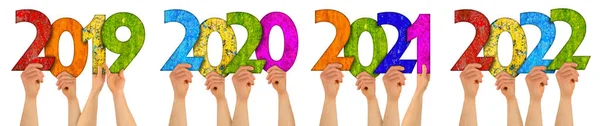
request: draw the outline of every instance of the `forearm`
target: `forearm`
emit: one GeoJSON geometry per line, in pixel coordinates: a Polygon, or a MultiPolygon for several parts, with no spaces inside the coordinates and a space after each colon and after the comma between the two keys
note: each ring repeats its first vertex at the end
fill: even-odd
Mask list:
{"type": "Polygon", "coordinates": [[[527,117],[525,126],[542,126],[541,103],[541,101],[539,100],[531,100],[530,103],[527,117]]]}
{"type": "Polygon", "coordinates": [[[169,124],[171,126],[187,126],[186,106],[185,98],[175,98],[173,104],[172,111],[169,124]]]}
{"type": "Polygon", "coordinates": [[[477,116],[476,111],[475,98],[469,98],[465,97],[463,108],[460,121],[460,126],[477,126],[477,116]]]}
{"type": "Polygon", "coordinates": [[[295,126],[295,121],[288,94],[286,93],[281,93],[283,94],[279,94],[279,100],[278,98],[279,104],[279,118],[278,122],[279,126],[295,126]]]}
{"type": "Polygon", "coordinates": [[[238,99],[236,104],[236,108],[235,110],[233,119],[232,124],[234,126],[247,126],[249,125],[248,112],[247,104],[247,100],[240,100],[238,99]]]}
{"type": "Polygon", "coordinates": [[[511,98],[507,99],[507,124],[511,126],[522,126],[523,124],[522,119],[516,98],[511,98]]]}
{"type": "Polygon", "coordinates": [[[367,100],[368,104],[368,126],[381,126],[382,124],[382,120],[379,106],[378,104],[378,100],[375,98],[371,99],[369,99],[367,100]]]}
{"type": "Polygon", "coordinates": [[[77,125],[82,126],[95,126],[97,123],[97,117],[98,99],[98,94],[100,93],[91,93],[87,100],[86,104],[83,110],[79,119],[78,120],[77,125]]]}
{"type": "Polygon", "coordinates": [[[400,124],[399,116],[398,103],[398,99],[388,99],[386,107],[386,111],[384,115],[385,115],[383,119],[383,125],[386,126],[399,126],[400,124]]]}
{"type": "Polygon", "coordinates": [[[136,124],[134,119],[127,104],[124,94],[122,92],[120,93],[113,93],[114,102],[115,106],[117,125],[122,126],[135,126],[136,124]]]}
{"type": "Polygon", "coordinates": [[[573,120],[572,109],[571,98],[569,97],[561,97],[560,104],[559,102],[559,107],[556,119],[555,125],[560,126],[573,126],[573,120]]]}
{"type": "Polygon", "coordinates": [[[26,98],[24,105],[21,121],[21,126],[36,126],[38,125],[37,108],[37,102],[35,98],[26,98]]]}
{"type": "Polygon", "coordinates": [[[338,125],[336,105],[336,99],[334,98],[325,98],[325,101],[323,107],[320,123],[320,126],[336,126],[338,125]]]}
{"type": "Polygon", "coordinates": [[[77,98],[73,98],[68,100],[68,126],[76,126],[81,113],[79,103],[77,98]]]}
{"type": "Polygon", "coordinates": [[[217,125],[220,126],[231,126],[232,124],[232,122],[229,109],[228,106],[227,101],[224,97],[223,99],[217,99],[217,125]]]}
{"type": "Polygon", "coordinates": [[[406,113],[403,120],[402,125],[405,126],[419,126],[421,125],[422,109],[422,101],[424,92],[420,91],[417,91],[413,96],[412,100],[406,113]]]}

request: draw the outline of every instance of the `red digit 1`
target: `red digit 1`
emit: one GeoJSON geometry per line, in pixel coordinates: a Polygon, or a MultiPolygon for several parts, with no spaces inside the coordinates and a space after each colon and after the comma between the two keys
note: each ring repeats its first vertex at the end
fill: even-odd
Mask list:
{"type": "Polygon", "coordinates": [[[486,16],[479,12],[475,10],[463,9],[465,10],[455,10],[455,23],[463,22],[467,22],[473,25],[476,30],[476,34],[474,39],[460,58],[452,68],[451,71],[462,71],[468,64],[473,63],[478,63],[482,65],[481,70],[489,70],[490,67],[495,57],[477,57],[478,53],[482,50],[489,37],[490,31],[490,25],[489,21],[486,16]]]}
{"type": "Polygon", "coordinates": [[[47,43],[51,33],[51,24],[49,20],[46,15],[41,12],[34,10],[25,9],[23,10],[16,10],[16,23],[24,22],[28,22],[33,24],[36,28],[37,33],[36,37],[33,42],[30,46],[22,56],[17,63],[13,68],[12,71],[21,71],[25,69],[28,64],[35,63],[39,63],[43,65],[42,70],[49,70],[53,64],[56,58],[50,57],[38,57],[40,53],[47,43]]]}

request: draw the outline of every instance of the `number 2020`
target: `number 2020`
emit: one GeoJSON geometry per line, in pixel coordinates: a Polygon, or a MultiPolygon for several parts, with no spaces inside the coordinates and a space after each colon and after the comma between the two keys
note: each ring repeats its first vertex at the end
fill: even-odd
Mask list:
{"type": "MultiPolygon", "coordinates": [[[[416,21],[412,25],[409,19],[400,13],[392,12],[384,12],[378,13],[377,20],[370,18],[361,18],[356,20],[351,24],[346,16],[337,10],[315,10],[315,22],[328,22],[334,25],[336,29],[336,35],[332,43],[317,62],[312,69],[313,71],[324,70],[329,63],[340,63],[342,66],[341,70],[349,70],[355,76],[365,71],[373,76],[376,76],[381,73],[385,73],[392,66],[402,66],[406,69],[402,73],[412,73],[416,63],[419,66],[423,64],[430,70],[430,14],[420,14],[416,21]],[[364,66],[359,62],[358,51],[358,43],[361,33],[366,31],[371,34],[373,41],[373,57],[370,65],[364,66]],[[391,50],[387,54],[387,39],[384,31],[381,25],[390,25],[395,27],[398,32],[398,38],[391,50]],[[417,60],[406,60],[400,59],[410,43],[409,42],[417,37],[417,60]],[[337,57],[337,56],[344,47],[344,57],[337,57]]],[[[417,73],[421,73],[421,67],[417,68],[417,73]]]]}
{"type": "Polygon", "coordinates": [[[278,12],[272,12],[263,17],[260,21],[254,15],[244,12],[232,12],[227,14],[227,20],[216,18],[209,18],[200,24],[197,18],[191,13],[185,10],[175,9],[164,11],[164,23],[175,22],[181,24],[185,29],[185,35],[181,43],[175,51],[162,67],[160,71],[171,71],[175,68],[177,64],[186,63],[192,66],[189,70],[198,70],[204,76],[211,72],[215,72],[225,77],[229,73],[235,73],[240,66],[250,66],[254,67],[253,73],[260,73],[263,69],[267,70],[273,66],[277,66],[287,72],[293,65],[297,56],[298,46],[298,34],[294,23],[291,18],[284,13],[278,12]],[[269,48],[269,34],[271,30],[276,25],[280,26],[284,35],[284,51],[281,60],[273,60],[270,55],[269,48]],[[208,61],[208,53],[207,48],[209,36],[213,32],[218,32],[223,42],[222,61],[216,66],[212,66],[208,61]],[[234,24],[240,25],[246,28],[248,36],[246,41],[238,53],[237,51],[236,39],[231,25],[234,24]],[[257,60],[250,60],[251,54],[256,51],[257,60]],[[193,57],[186,57],[193,47],[193,57]]]}
{"type": "Polygon", "coordinates": [[[555,70],[559,69],[565,62],[574,62],[578,64],[576,69],[581,70],[585,69],[591,56],[572,56],[584,39],[586,31],[586,23],[582,15],[572,9],[560,8],[551,10],[550,17],[538,12],[525,12],[520,14],[520,24],[516,21],[510,18],[500,18],[490,24],[486,16],[479,11],[466,9],[455,11],[455,23],[462,22],[467,22],[473,25],[476,29],[476,34],[474,39],[467,49],[456,63],[451,70],[456,71],[462,70],[470,63],[477,63],[482,64],[481,70],[489,70],[494,77],[501,72],[506,72],[516,77],[520,73],[527,73],[535,66],[544,66],[548,68],[546,72],[551,73],[555,70]],[[554,22],[563,21],[567,23],[571,26],[572,30],[571,36],[565,45],[554,59],[550,60],[543,59],[553,42],[556,34],[556,30],[554,22]],[[498,40],[501,33],[506,31],[510,34],[513,42],[513,55],[511,63],[507,66],[503,66],[499,63],[497,52],[498,40]],[[539,28],[541,32],[541,37],[538,44],[534,49],[532,53],[527,58],[527,42],[524,30],[520,27],[524,25],[533,25],[539,28]],[[484,57],[477,57],[477,53],[484,49],[484,57]]]}
{"type": "Polygon", "coordinates": [[[49,70],[55,76],[64,71],[76,77],[82,72],[87,62],[88,46],[87,41],[91,39],[93,44],[93,73],[97,73],[97,66],[102,66],[105,62],[105,50],[107,49],[115,53],[120,55],[113,64],[109,67],[110,72],[116,73],[128,66],[141,49],[144,43],[145,35],[144,27],[141,21],[136,15],[125,12],[115,13],[105,20],[105,15],[95,15],[90,23],[86,27],[82,27],[80,23],[76,20],[71,18],[60,18],[51,24],[47,16],[40,11],[28,9],[16,10],[16,23],[27,22],[32,23],[36,28],[37,33],[36,37],[31,45],[13,68],[12,71],[21,71],[25,69],[28,64],[35,63],[39,63],[43,65],[42,70],[49,70]],[[74,54],[71,65],[67,66],[63,66],[58,55],[58,46],[60,38],[63,32],[69,32],[72,37],[74,45],[74,54]],[[129,40],[122,42],[116,38],[116,30],[121,27],[128,27],[131,31],[131,36],[129,40]],[[38,57],[43,48],[45,51],[45,57],[38,57]]]}

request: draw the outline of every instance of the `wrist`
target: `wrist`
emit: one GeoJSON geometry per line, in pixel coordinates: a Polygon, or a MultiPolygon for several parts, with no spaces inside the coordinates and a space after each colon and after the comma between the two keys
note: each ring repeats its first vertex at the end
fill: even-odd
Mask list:
{"type": "Polygon", "coordinates": [[[531,98],[530,101],[530,103],[541,103],[541,98],[531,98]]]}
{"type": "Polygon", "coordinates": [[[73,98],[68,98],[68,102],[78,102],[78,99],[77,98],[73,96],[73,98]]]}
{"type": "Polygon", "coordinates": [[[288,95],[288,92],[285,90],[281,90],[283,91],[277,91],[278,95],[280,96],[284,95],[288,95]]]}
{"type": "Polygon", "coordinates": [[[571,96],[561,96],[560,100],[563,101],[571,101],[571,96]]]}
{"type": "Polygon", "coordinates": [[[237,102],[238,104],[243,103],[241,104],[246,104],[247,103],[247,99],[239,99],[238,97],[237,102]]]}
{"type": "Polygon", "coordinates": [[[37,95],[26,95],[26,99],[30,99],[35,100],[37,99],[37,95]]]}
{"type": "Polygon", "coordinates": [[[474,96],[465,96],[464,99],[465,102],[470,101],[474,102],[476,99],[474,96]]]}
{"type": "Polygon", "coordinates": [[[506,100],[509,101],[516,101],[516,96],[506,96],[506,100]]]}
{"type": "Polygon", "coordinates": [[[114,91],[116,92],[111,92],[113,93],[113,97],[119,97],[124,96],[124,93],[121,91],[114,91]]]}
{"type": "Polygon", "coordinates": [[[369,98],[368,96],[367,101],[370,102],[377,102],[378,101],[376,97],[373,97],[369,98]]]}
{"type": "Polygon", "coordinates": [[[278,97],[281,98],[285,97],[289,97],[289,96],[287,92],[280,92],[282,93],[278,93],[278,97]]]}
{"type": "Polygon", "coordinates": [[[399,97],[388,96],[387,100],[389,104],[391,102],[396,102],[396,103],[399,101],[399,97]]]}

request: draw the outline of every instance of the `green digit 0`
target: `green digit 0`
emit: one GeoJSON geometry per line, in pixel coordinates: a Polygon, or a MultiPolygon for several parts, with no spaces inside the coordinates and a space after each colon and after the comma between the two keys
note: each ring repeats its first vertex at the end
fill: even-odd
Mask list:
{"type": "Polygon", "coordinates": [[[369,18],[361,18],[354,21],[351,25],[351,32],[350,37],[347,43],[344,48],[344,57],[354,57],[354,61],[351,66],[350,71],[355,77],[360,73],[364,71],[375,77],[379,74],[375,74],[374,71],[385,57],[387,53],[387,39],[384,31],[382,27],[377,25],[377,21],[373,19],[369,18]],[[373,55],[372,59],[371,64],[367,66],[363,66],[360,62],[358,54],[358,43],[361,33],[366,31],[371,34],[373,42],[373,55]]]}

